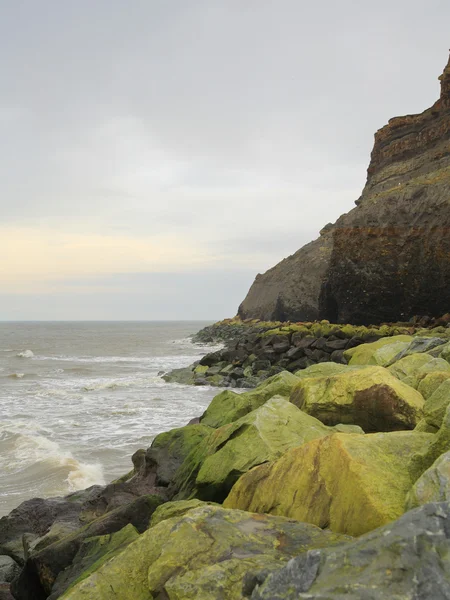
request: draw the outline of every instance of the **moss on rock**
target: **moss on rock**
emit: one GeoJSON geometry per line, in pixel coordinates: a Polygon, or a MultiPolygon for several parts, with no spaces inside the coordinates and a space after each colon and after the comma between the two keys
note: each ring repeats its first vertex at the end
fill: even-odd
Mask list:
{"type": "Polygon", "coordinates": [[[344,371],[329,377],[306,378],[299,381],[292,390],[290,401],[304,411],[328,425],[334,425],[338,423],[346,423],[358,425],[368,432],[413,429],[422,417],[424,401],[420,393],[400,381],[382,367],[368,367],[361,369],[344,371]]]}
{"type": "Polygon", "coordinates": [[[225,507],[286,516],[351,535],[359,535],[394,520],[404,512],[405,496],[420,473],[412,467],[408,469],[408,460],[414,453],[426,451],[435,437],[431,434],[408,432],[390,432],[362,436],[339,433],[315,440],[288,451],[274,463],[255,468],[239,479],[224,502],[225,507]]]}
{"type": "Polygon", "coordinates": [[[283,371],[266,380],[253,390],[239,394],[230,390],[226,390],[215,396],[205,412],[201,418],[201,424],[216,428],[232,422],[240,418],[264,404],[268,400],[276,395],[284,396],[288,397],[293,387],[298,381],[298,377],[287,371],[283,371]]]}
{"type": "Polygon", "coordinates": [[[63,600],[76,600],[89,599],[108,600],[113,597],[123,600],[148,600],[159,598],[170,600],[206,600],[224,598],[228,600],[241,600],[244,578],[255,576],[263,570],[279,568],[292,557],[307,549],[333,545],[346,539],[310,525],[278,517],[226,510],[220,507],[206,505],[190,511],[183,515],[164,520],[143,534],[120,554],[107,562],[63,596],[63,600]]]}

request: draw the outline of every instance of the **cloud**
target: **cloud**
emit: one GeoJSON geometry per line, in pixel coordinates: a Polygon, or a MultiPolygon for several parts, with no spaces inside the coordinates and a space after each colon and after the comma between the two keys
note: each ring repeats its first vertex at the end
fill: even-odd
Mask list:
{"type": "Polygon", "coordinates": [[[187,240],[173,236],[154,236],[147,239],[118,235],[82,234],[46,229],[18,228],[0,227],[0,253],[9,258],[0,263],[0,275],[3,293],[20,292],[42,292],[49,285],[54,288],[57,281],[65,281],[82,276],[89,278],[126,272],[157,272],[204,266],[210,262],[199,247],[194,246],[187,240]]]}
{"type": "MultiPolygon", "coordinates": [[[[104,292],[92,282],[101,277],[119,277],[120,273],[190,272],[210,268],[260,273],[317,236],[323,225],[351,209],[364,184],[374,132],[395,115],[422,111],[438,98],[438,77],[447,57],[450,5],[438,0],[360,2],[327,0],[316,4],[299,0],[204,0],[156,2],[137,0],[129,6],[118,0],[66,2],[24,0],[4,4],[0,21],[2,89],[0,104],[0,249],[7,258],[0,267],[1,289],[27,294],[30,319],[35,312],[31,296],[50,290],[61,295],[69,284],[74,294],[91,294],[91,303],[104,292]]],[[[245,291],[230,277],[230,297],[245,291]]],[[[126,302],[117,307],[117,316],[127,316],[126,302]]],[[[68,295],[68,306],[80,313],[68,295]]],[[[228,314],[236,309],[230,299],[228,314]]],[[[198,298],[208,310],[207,298],[198,298]]]]}

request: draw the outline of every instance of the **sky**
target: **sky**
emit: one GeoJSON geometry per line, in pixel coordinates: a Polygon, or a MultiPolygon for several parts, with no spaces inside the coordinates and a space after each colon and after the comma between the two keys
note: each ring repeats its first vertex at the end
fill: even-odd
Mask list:
{"type": "Polygon", "coordinates": [[[439,98],[439,76],[448,60],[450,9],[449,0],[345,0],[337,1],[269,0],[6,0],[0,3],[0,212],[0,320],[218,319],[233,316],[257,273],[263,272],[316,237],[323,226],[352,209],[364,185],[375,131],[396,115],[422,112],[439,98]]]}

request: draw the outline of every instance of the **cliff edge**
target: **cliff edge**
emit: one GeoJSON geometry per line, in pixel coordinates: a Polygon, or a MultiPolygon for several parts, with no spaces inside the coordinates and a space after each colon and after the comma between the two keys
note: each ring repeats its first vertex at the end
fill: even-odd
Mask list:
{"type": "Polygon", "coordinates": [[[450,304],[450,143],[450,59],[440,78],[441,94],[437,102],[421,114],[393,118],[376,133],[365,187],[353,210],[341,216],[334,225],[325,226],[318,239],[308,244],[262,275],[258,275],[237,312],[243,318],[258,318],[266,320],[301,321],[324,319],[339,323],[374,324],[386,321],[404,321],[415,315],[437,316],[448,311],[450,304]]]}

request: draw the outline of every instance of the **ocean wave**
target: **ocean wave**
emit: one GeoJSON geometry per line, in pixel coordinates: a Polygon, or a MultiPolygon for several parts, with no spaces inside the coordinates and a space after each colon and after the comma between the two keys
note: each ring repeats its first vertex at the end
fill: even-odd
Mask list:
{"type": "Polygon", "coordinates": [[[146,387],[160,383],[161,379],[158,375],[153,377],[139,377],[127,379],[117,379],[97,380],[83,385],[81,389],[85,391],[114,390],[115,389],[127,388],[135,386],[146,387]]]}
{"type": "Polygon", "coordinates": [[[57,356],[40,356],[35,358],[41,361],[58,361],[63,362],[86,363],[147,363],[152,361],[154,357],[140,357],[132,356],[128,357],[120,356],[77,356],[59,355],[57,356]]]}
{"type": "Polygon", "coordinates": [[[25,350],[16,354],[17,357],[22,358],[32,358],[35,356],[32,350],[28,349],[25,350]]]}
{"type": "Polygon", "coordinates": [[[58,493],[66,493],[88,487],[94,484],[104,484],[102,465],[82,462],[73,456],[71,452],[62,449],[58,443],[49,439],[43,432],[38,432],[30,427],[22,424],[22,432],[18,431],[19,425],[0,429],[0,479],[2,485],[16,489],[29,489],[36,493],[44,495],[58,493]]]}
{"type": "Polygon", "coordinates": [[[12,373],[8,375],[6,375],[7,378],[18,379],[23,379],[21,378],[25,377],[25,373],[20,373],[16,372],[18,373],[12,373]]]}

